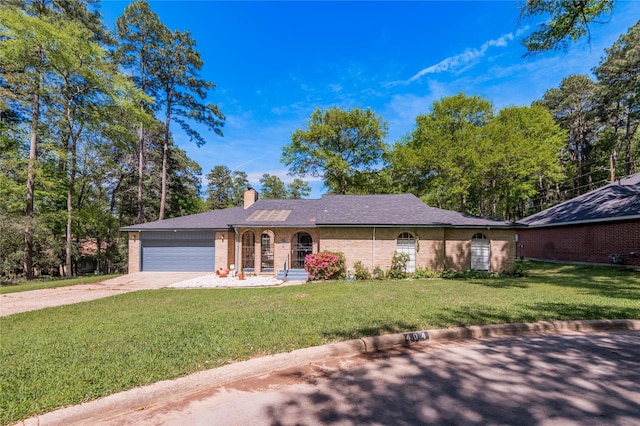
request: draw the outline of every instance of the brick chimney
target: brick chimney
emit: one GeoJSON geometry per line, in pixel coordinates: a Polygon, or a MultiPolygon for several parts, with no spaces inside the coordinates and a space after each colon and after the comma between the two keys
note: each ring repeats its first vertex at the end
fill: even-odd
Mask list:
{"type": "Polygon", "coordinates": [[[258,199],[258,193],[252,188],[248,188],[248,189],[244,191],[244,209],[246,209],[253,205],[258,199]]]}

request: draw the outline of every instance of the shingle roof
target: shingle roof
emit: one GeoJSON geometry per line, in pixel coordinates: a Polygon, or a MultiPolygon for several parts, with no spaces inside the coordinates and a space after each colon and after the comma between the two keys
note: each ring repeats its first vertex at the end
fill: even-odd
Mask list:
{"type": "Polygon", "coordinates": [[[550,226],[557,226],[565,224],[597,222],[640,218],[640,172],[562,203],[523,219],[519,223],[525,224],[531,227],[550,226]]]}
{"type": "Polygon", "coordinates": [[[160,221],[149,222],[143,224],[133,225],[121,228],[122,231],[151,230],[186,229],[208,229],[225,230],[229,228],[229,223],[233,222],[237,216],[244,216],[246,211],[241,207],[228,208],[230,209],[214,210],[197,214],[167,219],[160,221]]]}
{"type": "Polygon", "coordinates": [[[412,194],[391,194],[389,195],[326,195],[321,198],[323,210],[318,216],[316,223],[320,225],[361,225],[376,225],[383,226],[387,225],[446,226],[514,226],[512,222],[474,216],[428,206],[412,194]]]}
{"type": "Polygon", "coordinates": [[[121,228],[122,231],[180,229],[216,229],[223,230],[232,227],[298,227],[333,226],[421,226],[440,227],[444,226],[465,227],[516,227],[521,226],[512,222],[468,215],[452,211],[429,207],[412,194],[395,194],[393,195],[324,195],[321,199],[297,200],[261,199],[248,208],[238,207],[169,219],[121,228]]]}
{"type": "Polygon", "coordinates": [[[238,216],[230,224],[236,227],[261,226],[290,227],[314,227],[316,218],[319,207],[320,200],[316,199],[299,199],[295,200],[289,199],[259,199],[251,206],[245,210],[247,216],[238,216]],[[290,210],[285,220],[247,220],[257,212],[279,211],[290,210]]]}

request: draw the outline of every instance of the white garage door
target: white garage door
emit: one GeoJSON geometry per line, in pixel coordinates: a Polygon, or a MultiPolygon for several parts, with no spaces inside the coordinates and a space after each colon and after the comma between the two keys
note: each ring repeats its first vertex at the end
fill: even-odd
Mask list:
{"type": "Polygon", "coordinates": [[[141,233],[142,249],[142,271],[192,272],[213,272],[215,268],[215,231],[192,231],[174,232],[154,231],[141,233]]]}

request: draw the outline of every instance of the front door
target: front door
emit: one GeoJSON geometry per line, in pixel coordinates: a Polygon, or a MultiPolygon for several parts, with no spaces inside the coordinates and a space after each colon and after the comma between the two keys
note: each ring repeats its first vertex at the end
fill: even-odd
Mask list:
{"type": "Polygon", "coordinates": [[[292,269],[304,269],[304,262],[307,255],[312,254],[312,239],[311,235],[305,232],[300,232],[294,235],[292,243],[292,269]]]}
{"type": "Polygon", "coordinates": [[[251,273],[255,272],[255,234],[251,231],[246,231],[242,236],[242,260],[241,258],[242,266],[242,271],[246,273],[251,273]]]}

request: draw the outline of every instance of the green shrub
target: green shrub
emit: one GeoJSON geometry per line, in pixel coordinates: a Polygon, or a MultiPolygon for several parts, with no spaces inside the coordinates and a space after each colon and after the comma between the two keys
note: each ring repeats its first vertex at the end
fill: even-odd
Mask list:
{"type": "Polygon", "coordinates": [[[392,263],[391,268],[387,275],[388,278],[395,279],[402,279],[406,278],[407,274],[406,270],[406,266],[410,259],[409,254],[396,251],[392,259],[392,263]]]}
{"type": "Polygon", "coordinates": [[[500,272],[499,277],[504,278],[515,278],[528,277],[529,275],[528,271],[525,268],[523,262],[517,260],[513,269],[507,270],[500,272]]]}
{"type": "Polygon", "coordinates": [[[530,276],[525,268],[523,263],[517,260],[513,269],[503,271],[498,273],[485,271],[471,270],[464,270],[460,271],[448,270],[441,272],[438,276],[443,279],[481,279],[504,278],[517,278],[530,276]]]}
{"type": "Polygon", "coordinates": [[[438,275],[436,273],[428,269],[424,268],[418,268],[412,273],[411,278],[416,279],[427,279],[434,278],[438,275]]]}
{"type": "Polygon", "coordinates": [[[361,261],[359,261],[354,264],[354,268],[355,276],[356,280],[370,280],[372,276],[368,269],[365,267],[361,261]]]}
{"type": "Polygon", "coordinates": [[[443,279],[480,279],[497,278],[498,274],[486,271],[472,270],[452,271],[454,270],[445,270],[439,274],[439,277],[443,279]]]}
{"type": "Polygon", "coordinates": [[[377,266],[373,269],[372,273],[372,277],[373,279],[382,280],[385,278],[385,274],[383,270],[378,266],[377,266]]]}

